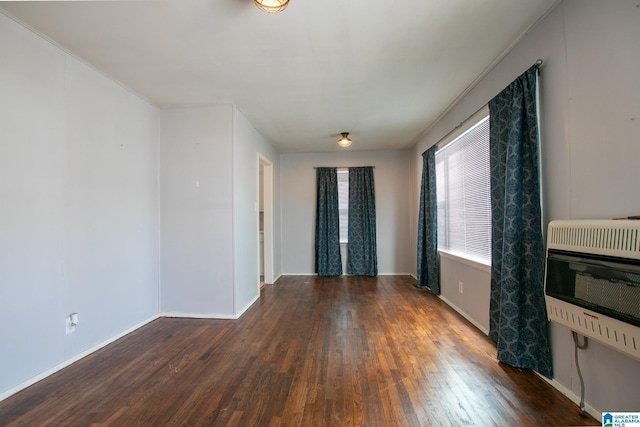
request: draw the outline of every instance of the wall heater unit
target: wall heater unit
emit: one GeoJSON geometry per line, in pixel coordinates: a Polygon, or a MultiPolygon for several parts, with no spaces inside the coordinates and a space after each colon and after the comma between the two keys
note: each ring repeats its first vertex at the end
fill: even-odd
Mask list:
{"type": "Polygon", "coordinates": [[[550,320],[566,326],[582,335],[594,339],[635,358],[640,360],[640,220],[570,220],[550,222],[548,230],[545,287],[545,297],[548,316],[550,320]]]}

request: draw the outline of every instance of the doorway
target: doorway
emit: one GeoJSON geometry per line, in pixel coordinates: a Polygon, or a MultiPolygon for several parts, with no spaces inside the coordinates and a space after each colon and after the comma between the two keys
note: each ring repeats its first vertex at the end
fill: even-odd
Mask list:
{"type": "Polygon", "coordinates": [[[266,284],[272,284],[274,280],[273,265],[273,166],[272,162],[262,155],[258,153],[258,159],[257,163],[258,173],[258,212],[257,221],[258,243],[258,269],[259,273],[258,286],[262,287],[266,284]]]}

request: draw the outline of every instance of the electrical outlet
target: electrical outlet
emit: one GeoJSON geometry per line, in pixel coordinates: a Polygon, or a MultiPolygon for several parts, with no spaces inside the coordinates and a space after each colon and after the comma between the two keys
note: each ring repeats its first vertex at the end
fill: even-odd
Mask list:
{"type": "Polygon", "coordinates": [[[79,321],[79,316],[77,312],[74,312],[65,318],[66,330],[66,334],[70,334],[74,332],[77,325],[78,325],[79,321]]]}
{"type": "Polygon", "coordinates": [[[74,332],[75,332],[76,325],[71,323],[71,319],[68,315],[65,319],[66,334],[70,334],[74,332]]]}
{"type": "Polygon", "coordinates": [[[458,289],[460,294],[463,294],[463,282],[461,281],[459,281],[458,285],[458,289]]]}

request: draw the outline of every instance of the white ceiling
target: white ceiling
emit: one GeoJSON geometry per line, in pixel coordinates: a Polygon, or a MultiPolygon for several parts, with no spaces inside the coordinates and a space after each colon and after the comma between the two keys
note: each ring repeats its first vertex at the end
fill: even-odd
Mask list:
{"type": "Polygon", "coordinates": [[[149,0],[143,1],[0,2],[0,8],[99,70],[160,107],[233,103],[280,152],[318,152],[338,150],[336,142],[341,131],[349,131],[354,142],[350,150],[402,149],[413,146],[425,130],[534,23],[555,4],[555,0],[292,0],[289,7],[281,14],[267,14],[255,7],[252,0],[149,0]]]}

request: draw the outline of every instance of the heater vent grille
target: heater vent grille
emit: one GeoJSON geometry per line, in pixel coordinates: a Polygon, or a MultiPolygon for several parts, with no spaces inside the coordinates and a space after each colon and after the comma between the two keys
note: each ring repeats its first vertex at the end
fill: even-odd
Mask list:
{"type": "Polygon", "coordinates": [[[569,251],[636,259],[640,259],[640,221],[630,220],[601,220],[597,221],[554,221],[549,225],[548,242],[549,248],[569,251]]]}
{"type": "Polygon", "coordinates": [[[635,358],[640,360],[640,328],[582,308],[548,296],[546,298],[547,310],[550,320],[564,325],[574,331],[597,340],[611,347],[635,358]]]}

